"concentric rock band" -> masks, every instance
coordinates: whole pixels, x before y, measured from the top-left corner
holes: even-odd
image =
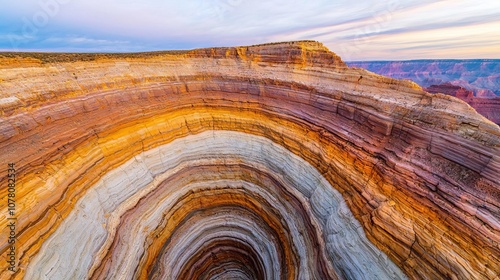
[[[306,41],[245,47],[204,49],[184,52],[103,55],[37,54],[0,56],[0,136],[1,162],[15,162],[20,178],[16,193],[18,218],[18,271],[12,274],[4,261],[0,265],[2,279],[402,279],[494,279],[500,275],[500,183],[500,128],[479,115],[466,104],[452,97],[428,94],[411,82],[394,80],[345,66],[342,60],[319,43]],[[2,177],[0,195],[7,196],[6,177]],[[2,237],[0,252],[5,257],[9,246]],[[0,166],[0,174],[7,174],[7,164]]]

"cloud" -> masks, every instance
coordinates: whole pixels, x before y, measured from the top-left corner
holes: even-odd
[[[44,42],[49,43],[56,43],[60,44],[61,43],[75,45],[75,44],[80,45],[84,44],[85,45],[106,45],[119,44],[130,43],[127,41],[112,40],[98,39],[83,37],[51,37],[46,39],[45,38]]]
[[[396,48],[400,57],[412,58],[413,53],[430,49],[434,45],[438,54],[446,55],[446,46],[453,50],[462,49],[469,56],[472,52],[456,45],[472,47],[489,41],[500,46],[498,32],[490,28],[494,25],[500,26],[500,1],[495,0],[479,1],[471,0],[439,1],[395,0],[383,1],[319,0],[315,1],[295,0],[271,0],[258,2],[247,0],[196,0],[188,1],[166,0],[88,0],[84,1],[68,0],[26,0],[5,2],[1,11],[0,38],[13,38],[19,49],[98,51],[139,51],[253,44],[271,41],[285,41],[303,39],[319,40],[346,59],[355,60],[392,58]],[[27,35],[27,21],[36,26],[36,32]],[[463,29],[469,36],[460,41],[452,34],[459,34]],[[0,40],[0,48],[6,49],[13,48],[5,40]],[[56,3],[51,8],[47,8],[48,3]],[[492,54],[500,58],[500,51]],[[47,20],[42,21],[44,13]]]

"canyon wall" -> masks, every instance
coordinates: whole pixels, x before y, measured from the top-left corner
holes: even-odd
[[[7,213],[9,163],[15,164],[16,271],[10,271],[8,261],[0,262],[1,279],[444,279],[494,279],[500,276],[500,130],[465,103],[446,95],[427,93],[414,83],[384,77],[349,66],[318,42],[304,41],[243,47],[202,49],[193,51],[128,54],[0,54],[0,182],[1,212]],[[10,247],[7,215],[0,215],[1,232],[0,253],[7,260]]]
[[[411,80],[424,87],[428,91],[434,93],[442,93],[457,97],[468,103],[479,113],[496,124],[500,124],[500,60],[496,59],[474,59],[470,60],[421,60],[399,61],[381,61],[349,62],[348,65],[355,67],[360,67],[381,75],[392,77],[398,79],[406,79]],[[472,97],[463,98],[466,94],[461,91],[465,91],[472,93]]]
[[[431,93],[441,93],[456,97],[468,103],[472,107],[479,113],[496,124],[500,125],[500,96],[496,97],[487,98],[481,97],[476,97],[473,92],[462,87],[453,85],[449,83],[437,85],[432,85],[424,89]]]
[[[448,83],[473,91],[475,96],[480,97],[491,97],[500,96],[500,59],[485,59],[453,60],[450,59],[446,60],[418,60],[396,61],[362,61],[348,62],[349,66],[363,68],[381,75],[392,77],[398,79],[408,79],[413,81],[424,87]]]

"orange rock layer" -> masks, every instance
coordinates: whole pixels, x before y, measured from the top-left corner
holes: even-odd
[[[497,279],[500,274],[500,129],[454,97],[426,93],[413,83],[385,78],[360,69],[351,69],[320,43],[307,41],[245,47],[204,49],[184,52],[119,55],[4,55],[0,60],[0,163],[0,197],[7,198],[7,162],[15,163],[18,180],[16,190],[16,272],[9,271],[7,261],[0,262],[1,279],[164,279],[209,279],[229,277],[244,279],[403,279]],[[6,260],[9,247],[6,227],[2,232],[0,253]],[[7,225],[7,215],[1,215],[0,224]],[[2,199],[2,211],[7,214],[7,206]]]

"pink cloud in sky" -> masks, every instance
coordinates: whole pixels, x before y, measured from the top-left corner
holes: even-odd
[[[151,0],[143,1],[121,0],[38,0],[10,1],[2,0],[0,31],[0,50],[81,51],[118,51],[122,52],[254,44],[272,41],[283,41],[309,39],[320,41],[347,60],[415,59],[422,58],[500,58],[500,1],[494,0],[418,1],[412,0],[370,1],[324,0],[318,1],[276,0],[258,2],[247,0],[218,0],[168,1]]]

